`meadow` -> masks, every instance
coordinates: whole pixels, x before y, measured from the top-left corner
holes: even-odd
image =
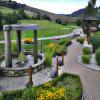
[[[19,20],[19,23],[26,24],[37,24],[41,27],[40,28],[38,31],[38,38],[41,37],[48,37],[60,35],[68,34],[74,30],[74,28],[77,26],[74,24],[69,24],[65,25],[57,24],[57,23],[45,20]],[[31,30],[27,31],[22,31],[22,39],[27,38],[32,38],[33,36],[33,31]],[[15,31],[11,31],[11,38],[12,40],[16,40],[16,36]],[[43,41],[43,46],[44,46],[52,42],[52,40],[48,40],[46,41],[47,40]],[[0,31],[0,40],[4,40],[4,32],[2,31]],[[4,44],[0,44],[0,52],[4,51]],[[33,48],[28,46],[27,46],[29,48]],[[25,47],[26,48],[24,45],[23,49]],[[73,27],[74,25],[75,27]]]
[[[75,28],[72,26],[74,24],[61,25],[54,22],[52,22],[45,20],[19,20],[19,23],[26,24],[38,24],[40,28],[38,31],[38,37],[48,37],[52,36],[61,35],[67,34],[71,32],[73,32],[71,31]],[[30,31],[25,31],[21,32],[24,34],[22,34],[22,38],[32,38],[33,36],[33,31],[29,30]],[[16,35],[14,31],[12,32],[11,33],[11,39],[15,40],[16,39]],[[0,35],[0,40],[4,40],[4,36],[3,32],[0,32],[1,36]]]

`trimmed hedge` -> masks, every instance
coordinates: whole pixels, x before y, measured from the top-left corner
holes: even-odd
[[[93,52],[92,51],[90,48],[86,47],[84,48],[83,49],[83,54],[88,55],[89,55]]]
[[[69,46],[72,42],[70,38],[63,38],[65,39],[59,39],[61,40],[57,43],[60,45],[67,46]]]
[[[92,39],[92,44],[94,49],[97,50],[99,47],[100,49],[100,36],[94,36]]]
[[[97,64],[100,66],[100,48],[96,50],[96,56],[95,54]]]
[[[58,46],[56,52],[57,56],[62,56],[62,52],[63,50],[65,55],[66,53],[67,47],[62,46]]]
[[[79,76],[77,75],[70,74],[66,73],[63,73],[63,74],[52,80],[39,86],[34,87],[21,90],[12,91],[2,92],[2,99],[0,100],[19,100],[20,97],[21,99],[22,100],[29,100],[27,99],[32,100],[36,100],[37,96],[39,97],[39,96],[44,94],[42,93],[48,93],[46,94],[53,92],[54,90],[52,89],[61,89],[59,88],[64,87],[65,92],[64,97],[65,95],[67,99],[70,100],[81,100],[81,99],[83,92],[82,84]],[[58,97],[61,95],[57,96]],[[55,91],[54,93],[56,93]],[[46,98],[45,100],[47,100]],[[61,98],[60,100],[62,100]]]
[[[89,55],[82,55],[82,62],[86,64],[90,64],[91,58],[91,56]]]
[[[84,38],[78,38],[77,41],[78,42],[81,44],[83,44],[85,40]]]

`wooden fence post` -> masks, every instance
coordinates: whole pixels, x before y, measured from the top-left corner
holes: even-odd
[[[64,65],[64,50],[62,50],[62,65]]]
[[[32,66],[30,66],[28,70],[29,78],[28,85],[31,86],[33,85],[32,76]]]
[[[56,58],[56,73],[58,77],[58,58]]]

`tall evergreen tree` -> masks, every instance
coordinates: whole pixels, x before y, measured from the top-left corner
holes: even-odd
[[[91,16],[95,16],[97,12],[97,9],[95,9],[96,0],[90,0],[88,3],[88,5],[85,10],[84,17]]]

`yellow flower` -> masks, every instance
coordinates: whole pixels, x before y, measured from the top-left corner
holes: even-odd
[[[51,48],[56,47],[58,45],[54,43],[50,43],[48,46]]]

